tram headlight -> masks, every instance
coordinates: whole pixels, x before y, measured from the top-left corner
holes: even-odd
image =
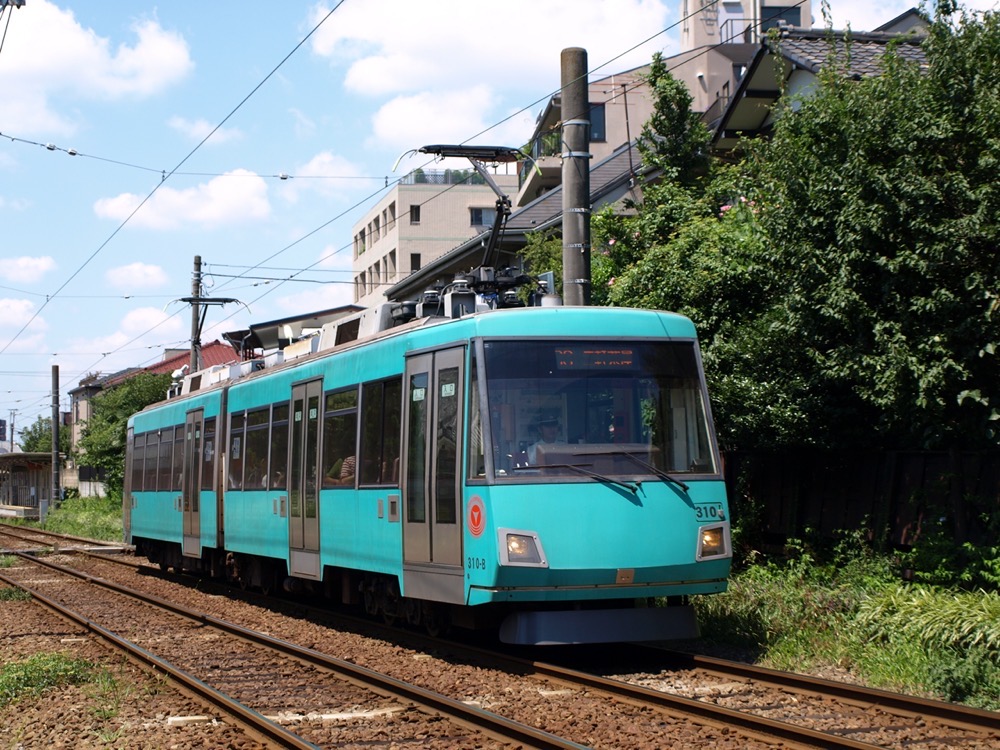
[[[703,526],[698,529],[698,539],[696,560],[714,559],[731,556],[730,531],[728,522],[709,526]]]
[[[507,529],[499,529],[499,546],[502,565],[541,567],[548,567],[543,548],[537,533],[530,531]]]

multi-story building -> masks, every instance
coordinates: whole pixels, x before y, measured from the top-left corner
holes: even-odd
[[[588,150],[592,165],[603,161],[624,144],[634,141],[654,110],[645,80],[649,70],[649,65],[588,82],[588,114],[590,121],[590,141]],[[561,95],[557,94],[551,98],[536,120],[536,127],[530,143],[531,160],[520,163],[519,187],[514,206],[522,208],[561,183],[562,171],[562,135],[561,128],[564,117],[581,117],[580,113],[564,115],[561,106]]]
[[[355,305],[370,307],[385,301],[384,290],[469,239],[490,229],[496,215],[496,194],[471,167],[467,169],[428,170],[418,169],[407,175],[353,227],[353,252],[352,269]],[[512,165],[509,174],[504,173],[506,166],[502,164],[494,178],[501,190],[509,194],[516,190],[517,178]]]

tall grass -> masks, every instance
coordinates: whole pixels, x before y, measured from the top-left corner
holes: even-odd
[[[122,508],[119,500],[89,497],[90,498],[72,498],[62,501],[58,508],[51,509],[46,519],[44,526],[46,530],[105,541],[118,542],[123,540]]]
[[[871,685],[944,699],[995,710],[1000,709],[1000,593],[982,590],[973,592],[902,582],[896,559],[875,553],[854,534],[823,556],[798,541],[790,544],[787,556],[778,561],[752,556],[745,568],[733,575],[728,593],[695,598],[704,639],[740,649],[761,663],[775,668],[799,671],[829,666],[844,669]]]

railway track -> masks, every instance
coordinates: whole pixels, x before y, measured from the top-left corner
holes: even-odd
[[[0,523],[0,553],[11,551],[23,551],[29,549],[45,548],[55,550],[104,550],[109,551],[125,549],[123,545],[71,535],[59,533],[31,527]]]
[[[417,650],[457,665],[481,663],[485,669],[495,668],[508,675],[522,675],[546,684],[535,691],[545,697],[548,709],[527,717],[491,696],[488,689],[467,688],[453,699],[478,704],[586,746],[624,746],[620,743],[603,744],[595,734],[578,729],[588,724],[588,711],[572,701],[583,694],[603,704],[605,720],[636,730],[636,736],[624,744],[653,747],[670,732],[651,732],[643,741],[643,727],[653,713],[665,727],[682,721],[698,726],[704,743],[735,734],[746,738],[734,747],[771,745],[777,741],[786,747],[912,747],[987,748],[1000,744],[1000,714],[759,668],[736,662],[628,646],[614,649],[582,649],[593,663],[597,654],[607,654],[606,659],[577,668],[529,659],[511,659],[508,655],[430,640],[397,631],[385,631],[385,639],[417,644]],[[371,623],[336,616],[337,628],[377,630]],[[127,558],[95,556],[93,564],[107,568],[109,562],[134,564]],[[330,623],[331,613],[314,611],[303,616]],[[158,570],[146,567],[145,581],[160,575]],[[573,650],[544,650],[545,654],[574,654]],[[295,611],[306,612],[302,605],[294,604]],[[269,600],[269,606],[288,607]],[[638,707],[637,713],[624,706]]]
[[[376,739],[388,731],[396,741],[446,746],[561,748],[580,748],[576,743],[344,661],[151,596],[23,553],[16,553],[24,564],[6,569],[0,580],[29,591],[36,600],[153,668],[163,672],[189,692],[194,693],[270,744],[293,748],[333,747],[359,741],[358,717]],[[122,606],[122,595],[141,602],[141,611],[133,605]],[[80,579],[94,586],[79,586]]]
[[[512,660],[504,655],[484,651],[478,654],[463,646],[430,641],[418,647],[426,656],[403,657],[409,668],[415,659],[428,663],[443,659],[433,681],[381,663],[378,667],[405,680],[425,683],[444,694],[455,693],[453,699],[487,707],[493,712],[513,717],[577,744],[598,747],[654,747],[677,741],[678,733],[688,732],[686,742],[703,746],[764,747],[779,743],[785,747],[935,747],[982,748],[997,746],[997,731],[967,715],[959,723],[932,716],[936,702],[926,702],[918,715],[869,696],[845,695],[841,683],[830,683],[842,696],[807,694],[802,686],[770,684],[765,691],[761,675],[749,678],[754,691],[741,699],[715,701],[712,684],[733,684],[736,676],[724,674],[721,660],[712,661],[714,677],[706,677],[705,661],[698,667],[677,662],[678,656],[659,651],[642,657],[647,664],[660,664],[665,674],[685,674],[689,682],[702,686],[691,695],[673,695],[650,686],[656,680],[648,675],[621,675],[616,679],[533,660]],[[514,706],[491,690],[505,677],[484,678],[494,686],[471,686],[459,668],[478,663],[477,671],[498,670],[497,675],[521,675],[535,682],[535,688],[504,688],[504,692],[543,698],[545,706],[532,712],[525,706]],[[602,707],[605,724],[610,716],[624,734],[615,739],[607,740],[607,728],[595,727],[588,701]],[[440,687],[441,677],[454,671],[456,684]],[[739,692],[731,686],[723,693],[737,697]],[[314,636],[294,636],[296,642],[306,642]],[[410,641],[397,631],[391,640]],[[646,681],[647,685],[627,685],[628,680]],[[95,564],[108,567],[101,557]],[[371,631],[371,622],[360,626]],[[315,616],[329,619],[329,612]],[[691,678],[693,668],[700,676]],[[997,715],[979,712],[994,719]]]

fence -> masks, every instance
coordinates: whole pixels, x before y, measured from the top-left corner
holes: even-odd
[[[1000,452],[837,452],[798,450],[778,453],[731,452],[725,455],[726,479],[735,521],[744,522],[761,534],[761,543],[781,543],[789,537],[804,537],[808,532],[829,538],[844,530],[868,529],[877,537],[886,532],[889,543],[903,547],[913,544],[931,521],[936,526],[943,520],[952,530],[956,541],[989,544],[996,543],[988,522],[1000,508]]]

